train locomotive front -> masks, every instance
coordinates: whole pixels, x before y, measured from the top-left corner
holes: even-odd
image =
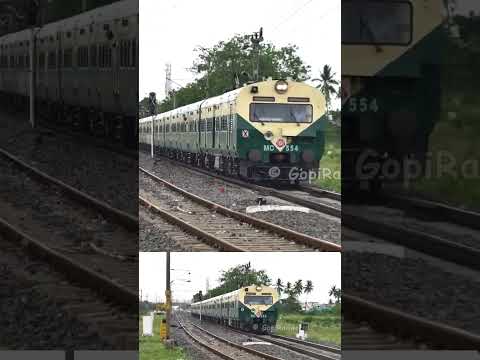
[[[156,152],[197,166],[256,181],[297,182],[304,180],[317,173],[324,150],[324,129],[327,121],[325,100],[320,91],[304,83],[287,80],[269,80],[251,84],[215,97],[204,100],[151,117],[140,120],[140,146],[149,147],[153,138]]]
[[[243,330],[257,333],[268,334],[272,333],[275,328],[278,316],[278,306],[279,298],[278,294],[274,288],[267,286],[252,285],[232,292],[209,299],[191,304],[191,313],[193,316],[200,317],[228,326]]]
[[[441,111],[441,95],[440,66],[442,62],[441,50],[445,41],[443,6],[443,0],[418,0],[406,1],[392,0],[378,1],[372,0],[358,1],[344,0],[342,4],[342,180],[344,189],[357,189],[380,190],[385,183],[396,183],[422,176],[425,170],[430,135]]]

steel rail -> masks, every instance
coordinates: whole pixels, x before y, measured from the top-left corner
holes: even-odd
[[[386,239],[390,242],[396,243],[417,251],[465,266],[475,269],[480,269],[480,250],[442,238],[438,236],[415,230],[407,229],[398,225],[393,225],[372,220],[366,217],[355,215],[344,210],[342,217],[342,225],[348,228],[356,231]]]
[[[217,178],[229,183],[260,192],[266,195],[277,197],[295,204],[307,207],[314,210],[336,217],[341,217],[341,209],[325,204],[319,203],[290,194],[286,192],[269,187],[246,182],[242,180],[230,177],[210,171],[192,166],[179,161],[175,161],[169,158],[165,157],[169,161],[171,161],[178,165],[188,169],[194,171],[216,178]],[[330,196],[325,196],[332,198],[339,195],[339,194],[322,190],[318,190],[330,194]],[[310,191],[306,190],[305,191],[310,193]]]
[[[95,198],[39,170],[26,163],[3,149],[0,149],[0,155],[2,156],[24,171],[33,176],[40,181],[47,184],[53,184],[58,187],[67,195],[81,203],[94,208],[104,215],[106,217],[114,220],[120,223],[128,229],[132,231],[138,231],[139,222],[138,221],[138,217],[133,216],[121,210],[115,208],[106,203]]]
[[[314,343],[310,341],[298,340],[300,339],[280,335],[272,334],[268,336],[288,341],[298,343],[302,345],[311,347],[326,351],[333,352],[331,353],[341,354],[341,348],[317,343]]]
[[[144,198],[139,195],[139,203],[143,205],[155,213],[166,219],[167,221],[176,225],[187,231],[189,233],[197,237],[204,239],[210,245],[215,247],[219,247],[225,251],[240,252],[246,251],[230,243],[214,236],[194,226],[175,216],[153,204]]]
[[[138,294],[126,288],[115,281],[95,272],[74,260],[58,252],[36,239],[26,234],[15,226],[0,218],[0,233],[4,235],[6,239],[18,243],[19,247],[23,247],[34,256],[39,258],[46,259],[49,264],[70,279],[106,297],[114,303],[129,307],[136,307],[138,303]]]
[[[341,251],[341,246],[336,244],[307,235],[258,219],[227,208],[223,206],[202,198],[186,191],[176,186],[169,182],[158,177],[147,170],[139,167],[139,170],[157,182],[162,184],[169,188],[202,205],[229,217],[236,219],[254,226],[280,235],[295,242],[303,244],[322,251]]]
[[[427,319],[398,310],[388,306],[377,304],[373,302],[348,293],[342,293],[342,307],[346,314],[353,318],[368,322],[373,328],[377,328],[392,333],[400,334],[406,337],[413,337],[417,339],[423,339],[437,347],[451,350],[458,349],[480,349],[480,335],[476,334],[451,326]]]

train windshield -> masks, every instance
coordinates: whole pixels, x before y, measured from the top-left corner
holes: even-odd
[[[255,122],[266,122],[273,123],[271,122],[294,123],[308,123],[312,122],[312,106],[308,104],[282,104],[252,103],[250,106],[250,121]]]
[[[247,295],[249,296],[245,296],[245,301],[244,299],[245,304],[250,305],[272,305],[273,303],[273,297],[271,296],[261,296]]]
[[[341,21],[342,27],[342,43],[353,44],[402,45],[407,45],[411,42],[412,34],[412,8],[410,3],[405,1],[382,2],[376,1],[342,1],[342,17]]]

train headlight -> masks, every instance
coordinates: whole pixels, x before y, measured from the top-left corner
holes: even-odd
[[[257,292],[259,292],[263,289],[262,288],[261,286],[257,286],[256,289]]]
[[[264,135],[264,136],[266,140],[270,140],[272,139],[274,134],[273,135],[272,131],[267,131]]]
[[[275,83],[275,88],[276,92],[282,94],[288,91],[288,85],[287,81],[283,80],[280,80]]]

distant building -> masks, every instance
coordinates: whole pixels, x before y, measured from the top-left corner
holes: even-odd
[[[303,303],[302,304],[302,309],[305,311],[317,310],[318,311],[330,308],[334,306],[334,304],[324,304],[317,302],[305,302]]]

